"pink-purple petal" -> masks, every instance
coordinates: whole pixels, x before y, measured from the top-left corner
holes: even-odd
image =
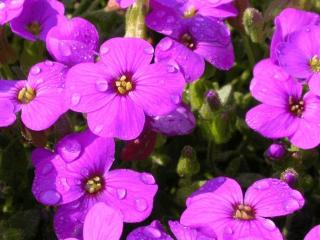
[[[16,119],[15,111],[15,107],[13,103],[10,101],[5,99],[1,99],[0,97],[0,113],[1,111],[0,120],[0,127],[6,127],[14,123]]]
[[[22,11],[25,0],[13,1],[15,0],[3,0],[2,3],[0,11],[0,25],[3,25],[8,22],[17,17]]]
[[[147,173],[140,173],[130,170],[119,169],[111,171],[105,174],[106,190],[103,197],[104,201],[109,205],[114,208],[119,209],[122,213],[124,217],[124,222],[139,222],[145,220],[150,214],[152,210],[153,206],[153,199],[156,193],[158,188],[154,179],[153,176]]]
[[[83,229],[83,240],[106,240],[108,239],[113,240],[119,240],[121,236],[122,232],[123,224],[123,217],[120,211],[109,206],[103,203],[97,203],[92,207],[91,207],[87,214],[85,218]]]
[[[155,220],[150,224],[151,225],[136,228],[136,229],[129,233],[129,234],[126,239],[127,240],[173,240],[165,231],[163,227],[159,221]]]
[[[170,228],[177,240],[217,240],[216,235],[213,234],[209,236],[202,233],[198,230],[195,228],[187,227],[181,224],[177,221],[169,221],[169,224]]]
[[[318,226],[313,227],[308,233],[305,237],[304,240],[316,240],[320,239],[320,225],[316,225]]]
[[[244,203],[250,205],[255,209],[255,213],[257,217],[273,217],[287,215],[292,213],[302,208],[305,202],[303,197],[300,192],[289,187],[288,184],[278,179],[268,178],[270,179],[265,179],[259,180],[252,184],[248,189],[245,195]]]
[[[297,129],[293,134],[294,135],[289,136],[289,139],[292,144],[302,149],[310,149],[314,148],[318,146],[320,142],[320,130],[319,123],[315,123],[307,120],[308,119],[301,119],[299,123],[299,125]]]

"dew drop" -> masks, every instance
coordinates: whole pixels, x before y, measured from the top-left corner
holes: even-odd
[[[69,191],[70,189],[70,185],[68,183],[67,178],[60,178],[60,182],[63,187],[65,191]]]
[[[177,73],[179,70],[176,66],[172,65],[168,65],[167,67],[167,71],[170,73]]]
[[[110,49],[106,46],[103,46],[100,51],[102,55],[104,55],[108,53],[109,53]]]
[[[47,60],[45,61],[45,65],[49,66],[53,66],[55,64],[51,61]]]
[[[33,66],[31,69],[31,73],[34,75],[36,75],[40,73],[41,72],[41,68],[38,66]]]
[[[7,5],[3,2],[0,2],[0,10],[3,10],[6,6]]]
[[[142,212],[146,211],[146,210],[148,207],[147,201],[145,199],[139,198],[141,199],[136,199],[135,201],[135,205],[136,209],[140,212]]]
[[[103,92],[107,91],[109,86],[108,87],[108,82],[105,80],[98,80],[96,83],[96,88],[98,91]]]
[[[155,184],[155,180],[153,176],[150,174],[146,173],[143,173],[142,172],[141,177],[142,182],[148,185],[150,185]]]
[[[118,199],[122,200],[123,199],[125,198],[127,194],[127,190],[125,189],[120,188],[122,189],[117,189],[117,195]]]
[[[233,235],[234,232],[232,228],[231,227],[227,227],[224,229],[224,233],[228,235]]]
[[[173,40],[169,38],[165,38],[161,43],[160,46],[159,46],[162,51],[167,51],[171,48],[173,44]]]
[[[94,133],[98,134],[101,133],[104,127],[103,125],[98,125],[94,128],[93,132],[94,130]]]
[[[71,102],[72,106],[74,106],[78,105],[81,99],[81,98],[80,94],[76,93],[74,93],[71,98]]]
[[[57,191],[53,190],[48,190],[43,192],[39,194],[39,199],[43,204],[48,205],[53,205],[57,204],[61,200],[61,196]]]
[[[263,225],[267,230],[272,231],[276,229],[276,226],[273,221],[269,219],[265,219],[263,222]]]
[[[41,78],[40,78],[36,80],[36,83],[39,84],[43,83],[45,81]]]
[[[58,147],[58,151],[59,153],[63,158],[66,162],[71,162],[78,158],[82,150],[82,148],[80,142],[76,140],[72,139],[67,139],[69,140],[65,140],[61,146],[62,147]]]
[[[63,42],[62,41],[59,45],[59,48],[62,55],[66,57],[70,56],[72,53],[71,49],[69,45]]]
[[[147,55],[152,55],[154,52],[154,48],[151,46],[149,46],[144,49],[144,53],[149,54]]]
[[[284,208],[286,211],[291,212],[296,210],[300,208],[300,205],[297,200],[293,199],[290,199],[285,203]]]
[[[265,190],[269,188],[270,186],[269,182],[264,180],[260,180],[262,181],[259,181],[254,184],[254,188],[257,190]]]
[[[24,0],[11,0],[9,7],[9,8],[14,9],[21,8],[24,2]]]
[[[171,94],[171,99],[175,104],[179,104],[181,101],[181,96],[177,94],[173,94],[172,96]]]
[[[162,234],[161,233],[159,230],[151,226],[147,226],[149,227],[145,227],[144,230],[143,230],[146,235],[152,238],[160,238]]]
[[[45,164],[42,168],[41,171],[42,176],[43,175],[46,175],[50,173],[53,169],[53,165],[50,163]]]

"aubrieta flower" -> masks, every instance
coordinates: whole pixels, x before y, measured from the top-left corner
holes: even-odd
[[[30,41],[41,40],[45,41],[48,31],[54,26],[58,23],[58,16],[64,14],[64,5],[60,2],[56,0],[25,0],[23,10],[19,16],[15,18],[11,21],[11,28],[13,32],[22,37]]]
[[[67,76],[66,86],[70,94],[70,99],[71,109],[75,111],[87,113],[87,119],[89,128],[96,134],[105,137],[113,137],[125,140],[129,140],[137,138],[143,130],[145,119],[145,115],[150,116],[155,116],[168,114],[175,109],[177,105],[181,102],[182,94],[185,83],[183,76],[175,66],[165,63],[160,63],[150,64],[153,57],[154,50],[152,46],[144,40],[136,38],[114,38],[105,42],[102,46],[100,50],[101,61],[97,63],[82,63],[75,66],[70,69]]]
[[[254,183],[249,187],[244,196],[240,186],[235,180],[225,177],[218,177],[208,182],[196,192],[191,195],[187,200],[187,208],[183,213],[180,220],[181,224],[192,227],[200,228],[202,232],[215,232],[218,239],[238,240],[253,239],[283,240],[281,233],[272,220],[268,219],[268,217],[284,216],[292,213],[300,209],[304,204],[304,199],[300,192],[291,188],[285,183],[278,179],[271,178],[259,180]]]
[[[251,109],[246,115],[246,122],[250,127],[264,136],[270,138],[280,138],[287,137],[292,144],[303,149],[308,149],[316,147],[320,142],[320,100],[317,96],[310,92],[302,95],[302,85],[290,76],[280,67],[272,63],[272,60],[263,60],[254,67],[254,76],[250,85],[250,90],[253,97],[263,103]]]
[[[289,8],[285,8],[274,20],[275,27],[275,31],[272,38],[271,47],[271,59],[275,62],[277,62],[277,49],[280,43],[285,42],[290,38],[290,35],[298,31],[303,30],[309,26],[316,25],[320,25],[320,17],[318,14],[301,10]]]
[[[6,127],[12,124],[16,120],[15,111],[14,111],[15,109],[14,105],[10,100],[4,99],[0,99],[0,107],[1,111],[0,120],[0,127]]]
[[[99,37],[98,32],[94,25],[88,21],[82,18],[78,17],[69,19],[61,15],[57,25],[51,28],[47,35],[46,40],[46,46],[49,52],[54,58],[57,61],[65,64],[71,66],[83,62],[93,62],[99,42]]]
[[[2,25],[10,21],[16,17],[21,13],[23,9],[23,5],[25,1],[26,0],[1,0],[0,3],[0,25]]]
[[[56,120],[64,113],[68,110],[68,105],[66,104],[65,91],[64,89],[66,66],[62,64],[49,61],[45,61],[37,64],[32,67],[29,73],[27,80],[16,81],[8,80],[0,80],[0,101],[4,99],[10,101],[14,106],[14,113],[21,111],[21,117],[22,121],[27,128],[37,131],[44,130],[48,128],[55,123]],[[3,108],[0,111],[2,112],[8,111]]]
[[[153,198],[157,191],[157,186],[152,175],[145,173],[139,173],[128,169],[109,170],[114,160],[114,139],[106,138],[97,137],[88,130],[81,133],[68,135],[58,142],[53,153],[44,149],[37,149],[33,151],[32,159],[35,166],[35,176],[32,189],[35,198],[40,202],[46,205],[52,205],[59,206],[55,216],[54,224],[57,236],[61,239],[70,238],[82,238],[83,227],[83,223],[89,210],[97,203],[102,202],[114,209],[120,211],[123,217],[123,222],[140,222],[150,215],[153,205]],[[122,223],[119,219],[119,224]]]
[[[308,233],[305,237],[304,240],[316,240],[320,239],[320,225],[316,225],[318,226],[313,227]]]
[[[160,41],[156,48],[156,61],[173,61],[179,66],[187,81],[190,82],[198,79],[203,74],[205,67],[205,60],[219,69],[226,70],[230,69],[234,62],[234,54],[229,30],[222,21],[216,18],[209,18],[195,13],[187,18],[181,18],[174,5],[169,4],[170,6],[159,5],[153,9],[146,18],[146,24],[151,29],[168,36]]]
[[[132,5],[135,1],[136,0],[116,0],[116,1],[120,6],[122,8],[127,8]]]
[[[311,91],[320,96],[320,38],[319,40],[320,32],[320,26],[311,26],[305,28],[302,30],[291,35],[288,41],[278,46],[277,50],[277,54],[279,65],[283,67],[290,75],[298,79],[303,79],[308,81],[308,85]]]

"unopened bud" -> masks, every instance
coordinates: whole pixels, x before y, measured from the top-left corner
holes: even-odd
[[[265,154],[268,159],[273,160],[278,160],[284,157],[286,153],[286,151],[285,147],[281,144],[277,143],[274,143],[269,146],[270,147],[266,150]]]
[[[213,115],[214,112],[220,109],[221,105],[221,101],[219,96],[217,92],[214,90],[209,90],[205,95],[203,104],[201,107],[200,112],[201,116],[205,119],[212,119]]]
[[[264,27],[264,22],[262,14],[256,9],[252,8],[248,8],[244,11],[243,18],[243,23],[246,33],[249,35],[252,42],[256,43],[260,43],[264,41],[265,40]]]
[[[286,169],[283,173],[282,171],[280,179],[285,182],[291,187],[292,187],[297,183],[298,179],[298,174],[293,168],[290,168]]]
[[[200,166],[197,160],[196,153],[194,149],[190,146],[185,146],[182,151],[178,163],[177,168],[177,172],[181,177],[186,176],[191,176],[199,172]]]

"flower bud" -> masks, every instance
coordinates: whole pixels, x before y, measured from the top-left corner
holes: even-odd
[[[249,35],[252,42],[257,43],[261,43],[265,40],[264,27],[264,22],[262,14],[256,9],[252,8],[248,8],[244,11],[243,18],[243,23],[246,33]]]
[[[191,176],[199,172],[200,168],[199,162],[197,161],[196,154],[195,150],[190,146],[185,146],[182,151],[178,163],[177,168],[177,172],[181,177],[186,176]]]
[[[278,160],[284,157],[286,153],[286,151],[285,147],[281,144],[277,143],[274,143],[270,145],[266,151],[265,154],[266,157],[271,160]]]
[[[298,174],[293,168],[290,168],[286,169],[283,173],[282,171],[280,179],[285,182],[291,187],[292,187],[297,183],[298,179]]]
[[[209,120],[213,118],[213,115],[215,111],[219,110],[220,106],[221,108],[221,103],[220,98],[218,94],[215,90],[210,90],[205,94],[204,99],[204,101],[199,111],[202,118],[207,119]]]

